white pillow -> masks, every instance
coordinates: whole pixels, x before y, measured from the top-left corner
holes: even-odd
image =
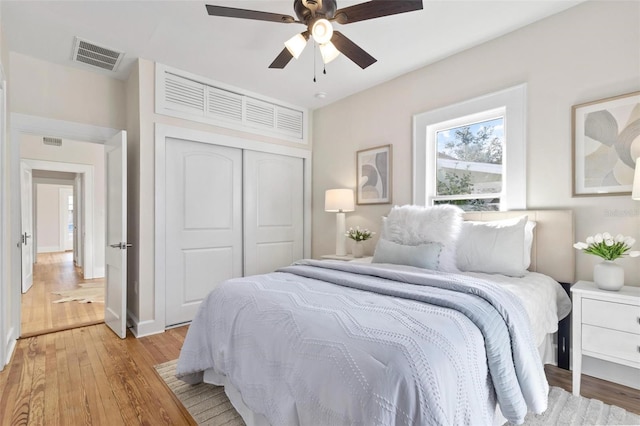
[[[457,265],[460,270],[467,271],[502,274],[509,276],[521,277],[525,275],[530,263],[531,244],[533,239],[533,229],[535,222],[529,225],[527,215],[516,218],[496,221],[485,222],[467,221],[462,224],[462,228],[457,248]]]
[[[381,238],[398,244],[415,246],[431,242],[440,243],[442,248],[439,260],[438,270],[450,272],[458,272],[456,265],[456,243],[463,220],[463,210],[453,205],[446,204],[429,207],[424,207],[411,205],[397,206],[393,207],[383,224]]]
[[[414,246],[405,245],[399,244],[380,238],[377,243],[373,257],[372,263],[386,263],[406,265],[427,269],[437,270],[439,263],[439,259],[442,248],[440,243],[431,242]]]
[[[524,231],[525,232],[524,239],[524,254],[523,263],[526,264],[526,269],[528,269],[530,265],[531,261],[531,252],[533,241],[533,231],[537,224],[535,221],[527,220]]]

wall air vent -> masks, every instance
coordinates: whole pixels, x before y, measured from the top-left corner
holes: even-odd
[[[43,143],[46,145],[48,145],[60,147],[62,144],[62,139],[58,138],[48,137],[43,137]]]
[[[112,71],[116,71],[120,63],[124,53],[116,51],[112,49],[100,46],[86,40],[75,37],[72,60],[76,62],[80,62],[106,70]]]
[[[298,143],[307,143],[308,114],[307,110],[237,88],[226,85],[183,71],[160,64],[156,64],[156,113],[262,135],[284,139]]]

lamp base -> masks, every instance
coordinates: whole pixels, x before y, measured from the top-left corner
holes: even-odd
[[[347,254],[346,252],[345,235],[346,231],[345,226],[345,213],[339,211],[336,215],[336,249],[335,254],[340,256],[344,256]]]

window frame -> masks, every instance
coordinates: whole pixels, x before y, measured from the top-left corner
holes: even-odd
[[[521,84],[510,88],[437,109],[413,115],[413,204],[431,207],[436,199],[445,199],[436,195],[436,142],[435,133],[443,124],[448,127],[462,119],[468,123],[476,117],[484,117],[489,112],[504,109],[505,143],[503,158],[502,193],[498,195],[494,193],[493,198],[500,198],[500,211],[526,209],[526,84]]]

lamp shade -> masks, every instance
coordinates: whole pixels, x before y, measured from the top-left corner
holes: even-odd
[[[332,42],[327,42],[327,43],[319,45],[319,47],[323,61],[326,64],[332,61],[338,57],[340,53]]]
[[[285,42],[285,46],[294,58],[297,59],[305,48],[307,42],[307,38],[302,34],[297,34]]]
[[[326,19],[322,18],[314,22],[311,29],[311,33],[316,43],[321,44],[327,43],[331,40],[333,33],[333,29],[331,23]]]
[[[349,212],[354,211],[354,195],[353,190],[349,189],[331,189],[326,191],[325,196],[325,211],[330,212]]]
[[[640,201],[640,157],[636,158],[636,162],[634,178],[632,190],[632,199]]]

